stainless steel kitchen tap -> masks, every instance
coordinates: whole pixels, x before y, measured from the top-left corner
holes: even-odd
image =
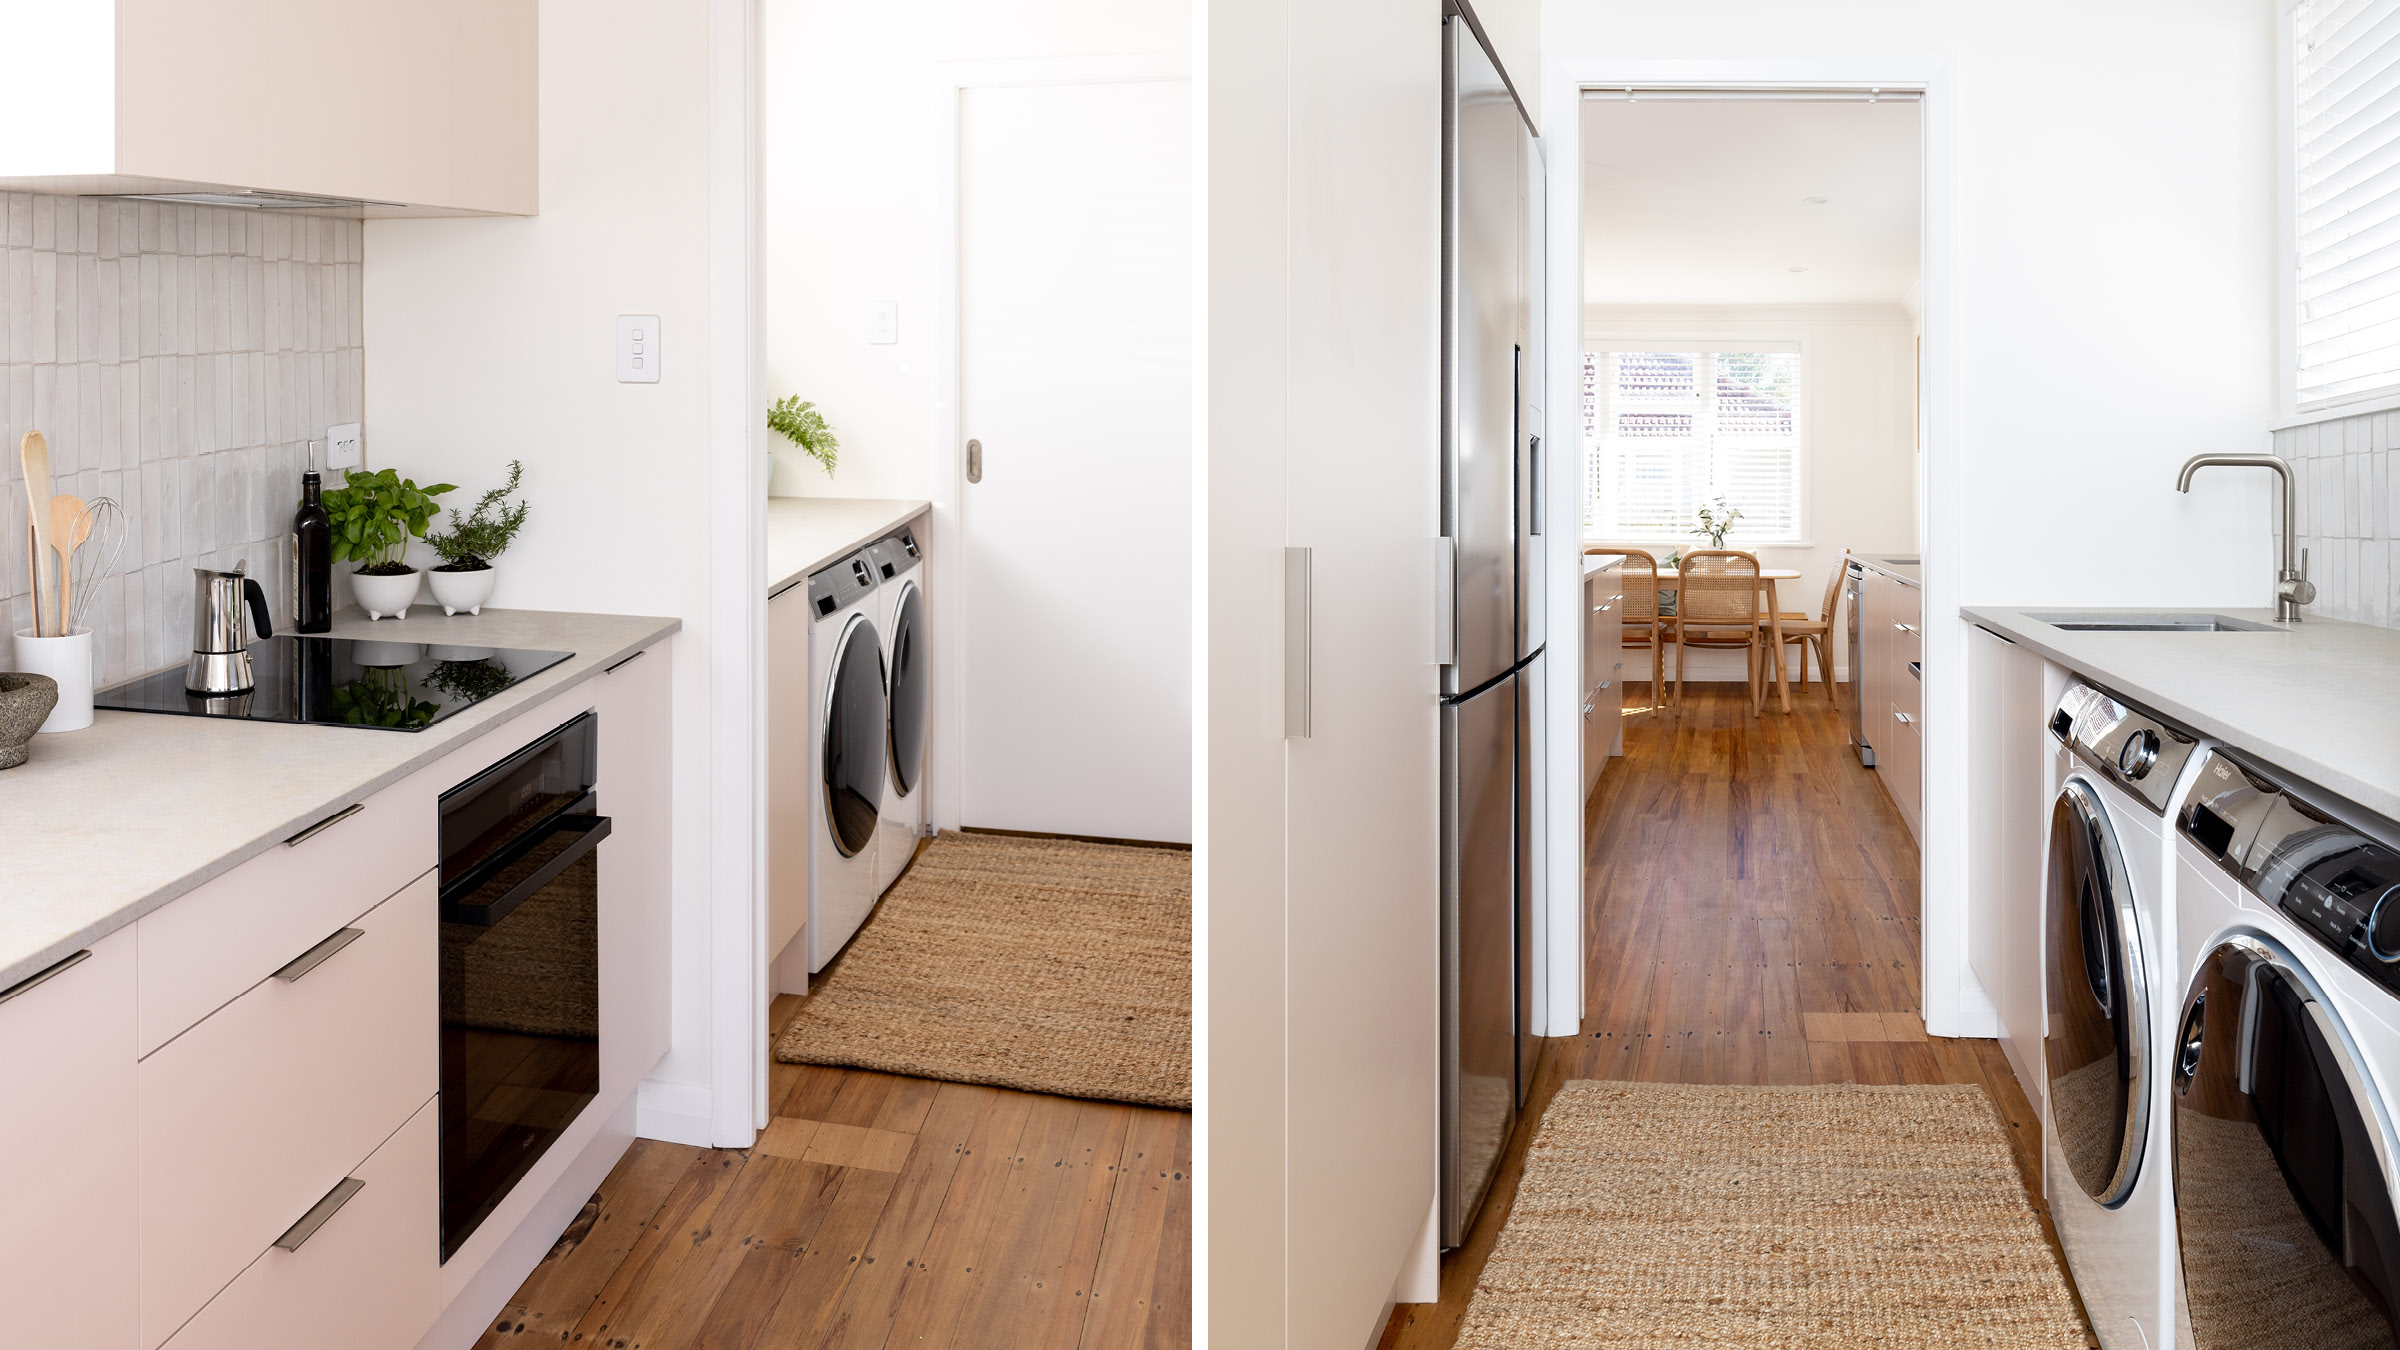
[[[2177,483],[2177,491],[2188,493],[2194,473],[2202,467],[2262,467],[2274,470],[2282,480],[2282,557],[2275,588],[2278,622],[2300,622],[2302,606],[2313,603],[2317,590],[2307,578],[2307,550],[2299,548],[2295,566],[2296,520],[2293,476],[2287,462],[2275,455],[2205,454],[2193,457],[2182,466]]]

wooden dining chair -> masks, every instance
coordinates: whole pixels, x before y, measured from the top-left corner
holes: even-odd
[[[1585,549],[1585,554],[1613,554],[1622,555],[1621,648],[1648,648],[1652,656],[1651,706],[1655,708],[1661,701],[1665,647],[1674,630],[1675,618],[1658,613],[1658,566],[1653,554],[1639,549],[1601,546]]]
[[[1846,550],[1829,577],[1818,614],[1813,616],[1797,612],[1785,612],[1778,615],[1784,644],[1799,644],[1799,684],[1804,694],[1808,678],[1808,657],[1813,647],[1829,702],[1839,702],[1832,678],[1829,650],[1847,568],[1848,555]],[[1770,631],[1770,620],[1762,619],[1762,630]],[[1778,652],[1775,659],[1780,660],[1783,653]]]
[[[1759,604],[1760,568],[1757,558],[1748,552],[1710,549],[1687,552],[1682,558],[1677,584],[1679,594],[1675,622],[1677,657],[1675,701],[1680,704],[1688,648],[1744,648],[1753,716],[1760,712],[1766,685],[1764,660],[1769,642],[1760,628],[1765,616]]]

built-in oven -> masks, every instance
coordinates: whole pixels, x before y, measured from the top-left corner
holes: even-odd
[[[596,1096],[599,1088],[599,845],[612,829],[597,800],[598,716],[589,711],[440,796],[439,807],[440,887],[440,1212],[443,1260],[452,1256]]]

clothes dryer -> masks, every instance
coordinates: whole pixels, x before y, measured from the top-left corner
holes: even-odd
[[[2400,1346],[2400,1221],[2395,1220],[2395,1140],[2391,1092],[2400,1061],[2400,826],[2233,749],[2206,752],[2178,801],[2176,846],[2183,985],[2173,1044],[2171,1133],[2175,1175],[2177,1344],[2205,1350]]]
[[[810,973],[822,970],[863,924],[878,896],[876,862],[886,755],[887,701],[882,645],[873,613],[880,583],[866,549],[809,577],[811,679],[809,704],[813,712],[809,913],[807,929]]]
[[[2066,752],[2049,828],[2044,917],[2044,1184],[2059,1237],[2095,1332],[2107,1350],[2159,1350],[2171,1317],[2172,1297],[2166,1277],[2173,1211],[2165,1131],[2164,1023],[2167,954],[2173,950],[2165,816],[2198,742],[2193,734],[2086,682],[2071,682],[2050,723]]]
[[[905,528],[873,544],[867,551],[879,584],[877,605],[888,694],[886,745],[887,764],[881,793],[875,883],[877,896],[888,889],[909,864],[928,819],[924,778],[930,699],[930,675],[925,644],[926,612],[921,551],[912,530]]]

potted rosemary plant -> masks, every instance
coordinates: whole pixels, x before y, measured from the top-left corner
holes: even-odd
[[[521,479],[521,462],[512,460],[505,484],[484,493],[470,513],[447,530],[428,537],[427,542],[445,561],[427,574],[436,600],[450,616],[462,610],[479,615],[482,604],[489,602],[498,574],[492,560],[504,552],[524,525],[529,505],[521,500],[509,505],[507,498],[518,490]]]
[[[422,488],[388,468],[369,475],[346,470],[342,486],[323,493],[322,503],[331,521],[334,562],[354,561],[358,564],[351,575],[353,593],[372,621],[390,615],[403,618],[418,594],[420,572],[404,560],[409,539],[424,538],[427,522],[442,509],[432,498],[455,490],[455,485],[443,483]]]

